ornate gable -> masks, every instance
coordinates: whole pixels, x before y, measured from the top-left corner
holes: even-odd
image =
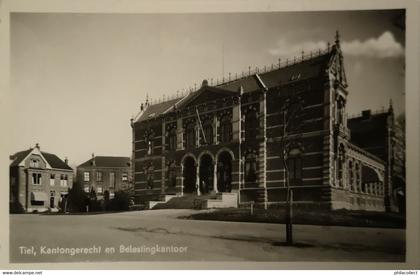
[[[343,56],[340,45],[339,36],[338,32],[337,31],[336,38],[334,49],[335,53],[332,57],[329,63],[328,67],[330,71],[335,77],[335,78],[345,89],[348,85],[347,84],[347,80],[344,67]]]
[[[211,101],[228,97],[239,95],[239,92],[234,92],[214,87],[210,86],[208,86],[206,81],[203,81],[203,84],[201,88],[195,92],[186,97],[183,101],[178,104],[177,108],[180,109],[198,105]]]

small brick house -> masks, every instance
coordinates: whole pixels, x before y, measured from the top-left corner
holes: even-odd
[[[31,212],[36,211],[40,212],[49,210],[57,211],[62,198],[68,194],[68,189],[72,187],[73,179],[73,170],[68,164],[68,159],[62,160],[54,154],[41,151],[38,143],[36,146],[27,150],[18,152],[10,157],[10,202],[13,203],[19,202],[26,212]]]
[[[111,198],[116,191],[125,191],[129,192],[132,188],[131,171],[131,162],[129,157],[103,156],[96,156],[92,153],[92,158],[85,162],[77,166],[77,173],[76,177],[78,182],[82,185],[85,192],[89,192],[93,189],[97,193],[98,198],[102,198],[106,191],[108,191]]]

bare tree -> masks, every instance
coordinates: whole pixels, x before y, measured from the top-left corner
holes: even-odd
[[[285,99],[281,109],[283,116],[283,134],[281,138],[282,158],[285,171],[286,195],[286,245],[293,245],[293,190],[291,187],[289,175],[290,175],[288,161],[292,150],[296,145],[301,136],[300,129],[302,125],[301,119],[303,111],[303,101],[301,97],[293,94],[286,99]]]

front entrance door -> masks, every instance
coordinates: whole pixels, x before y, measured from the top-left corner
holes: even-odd
[[[206,154],[201,157],[200,162],[200,172],[199,170],[200,176],[200,189],[201,193],[205,194],[212,190],[213,190],[213,161],[210,155]]]
[[[184,192],[187,193],[192,193],[196,191],[196,171],[195,160],[191,157],[186,157],[183,164],[183,182]]]
[[[50,208],[54,208],[55,206],[55,193],[56,192],[52,191],[50,193]]]
[[[231,184],[232,180],[232,159],[231,155],[227,152],[224,152],[219,155],[218,159],[217,170],[217,187],[219,192],[231,192],[232,188]]]

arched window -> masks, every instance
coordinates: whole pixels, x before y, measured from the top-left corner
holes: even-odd
[[[232,123],[230,117],[227,115],[225,115],[221,117],[220,122],[220,142],[224,143],[229,142],[232,140]]]
[[[349,179],[350,190],[355,191],[356,191],[356,185],[354,181],[354,176],[353,165],[352,161],[349,161],[348,165]]]
[[[256,183],[257,177],[257,166],[256,155],[253,153],[249,153],[246,155],[245,162],[245,182],[248,183]]]
[[[154,141],[154,137],[152,133],[151,133],[147,135],[145,140],[147,148],[147,155],[152,155],[153,153]]]
[[[337,178],[339,185],[339,186],[343,186],[344,181],[343,176],[344,178],[344,171],[343,167],[345,160],[345,151],[343,143],[342,145],[341,143],[338,150],[337,165]]]
[[[360,183],[361,179],[359,165],[357,162],[355,165],[355,185],[356,191],[361,191],[360,188]]]
[[[211,119],[207,119],[209,120],[205,120],[203,124],[203,129],[205,137],[205,140],[203,136],[202,138],[202,132],[201,135],[201,144],[212,144],[213,142],[213,128]]]
[[[298,149],[292,149],[289,153],[287,160],[288,176],[290,186],[291,185],[301,185],[302,183],[302,164],[301,151]]]
[[[187,149],[191,149],[196,147],[196,133],[195,124],[191,122],[192,123],[187,124],[186,128],[185,139],[185,146]]]
[[[248,141],[255,140],[258,134],[259,124],[257,114],[258,113],[254,110],[250,110],[246,113],[245,120],[245,140]]]
[[[345,103],[343,98],[339,98],[336,102],[336,114],[337,122],[338,124],[342,124],[344,123]]]
[[[177,132],[176,128],[172,128],[169,130],[168,137],[168,150],[171,151],[175,151],[177,146]]]

